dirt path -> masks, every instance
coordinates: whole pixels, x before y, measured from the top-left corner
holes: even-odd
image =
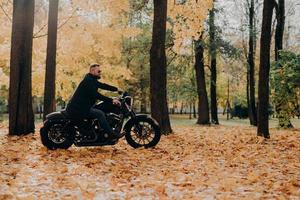
[[[300,130],[286,131],[271,130],[271,140],[266,141],[255,136],[255,129],[250,127],[228,127],[222,126],[202,127],[194,126],[190,127],[174,126],[175,134],[163,137],[156,149],[133,149],[122,140],[115,146],[84,148],[73,147],[68,150],[49,151],[42,146],[38,134],[21,137],[8,137],[2,128],[0,135],[0,199],[153,199],[300,199]]]

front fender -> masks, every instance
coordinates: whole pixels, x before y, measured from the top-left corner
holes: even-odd
[[[155,119],[148,115],[144,114],[139,114],[137,115],[133,118],[132,118],[126,122],[125,127],[124,125],[124,130],[126,131],[130,131],[130,129],[133,125],[135,123],[139,121],[148,120],[154,121],[153,122],[156,127],[154,128],[160,129],[160,127],[158,123]]]

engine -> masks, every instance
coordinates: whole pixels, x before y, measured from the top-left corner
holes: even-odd
[[[106,114],[106,115],[108,122],[112,128],[118,131],[120,131],[122,127],[122,123],[123,121],[122,116],[112,113],[110,113]]]

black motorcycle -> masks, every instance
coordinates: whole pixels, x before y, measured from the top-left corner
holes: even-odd
[[[76,146],[96,146],[113,145],[117,143],[119,139],[113,139],[101,128],[97,119],[84,119],[82,120],[74,119],[64,111],[54,112],[47,115],[43,126],[40,130],[41,139],[44,146],[45,146],[49,149],[68,149],[73,144]],[[113,105],[112,103],[102,102],[95,104],[94,108],[102,110],[105,114],[110,125],[114,130],[125,136],[127,143],[134,148],[145,147],[145,148],[154,147],[159,142],[161,135],[160,128],[157,122],[152,118],[147,115],[142,114],[136,115],[132,108],[133,101],[131,95],[130,97],[126,91],[120,95],[119,99],[122,105]],[[126,120],[125,126],[123,125]]]

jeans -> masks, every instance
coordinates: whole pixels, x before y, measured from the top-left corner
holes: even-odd
[[[88,117],[91,118],[97,118],[101,127],[102,128],[108,133],[110,134],[114,132],[113,131],[109,124],[107,120],[104,112],[100,110],[92,108],[91,107]]]

